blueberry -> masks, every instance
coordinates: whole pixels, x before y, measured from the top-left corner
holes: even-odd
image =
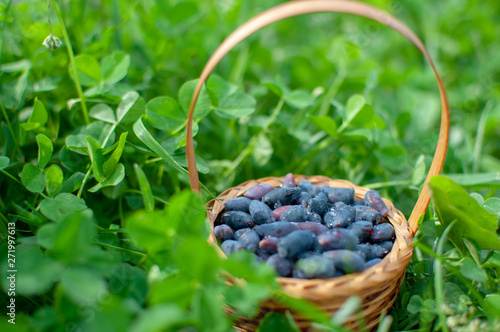
[[[355,249],[356,245],[358,243],[358,239],[351,231],[341,228],[337,228],[324,233],[323,233],[318,236],[318,240],[319,244],[327,250],[343,249],[347,249],[351,250]]]
[[[331,210],[325,214],[323,219],[326,226],[330,228],[346,227],[355,220],[355,210],[351,206],[343,205]]]
[[[301,192],[301,188],[277,188],[263,196],[261,200],[270,207],[274,209],[287,205],[291,205],[293,201],[297,199]]]
[[[293,205],[286,205],[272,211],[272,214],[274,218],[276,221],[279,220],[280,217],[282,213],[286,211],[288,208],[292,206]]]
[[[306,218],[306,221],[320,223],[322,223],[322,219],[320,215],[318,213],[314,212],[309,212]]]
[[[290,233],[284,237],[282,237],[278,243],[278,254],[282,257],[292,259],[296,259],[299,254],[305,251],[307,251],[313,248],[315,240],[315,237],[313,233],[307,230],[299,230]]]
[[[369,206],[373,208],[382,214],[383,217],[386,217],[388,213],[388,209],[378,192],[374,190],[370,190],[365,194],[364,199],[365,205]]]
[[[295,188],[296,186],[294,178],[292,173],[288,173],[285,177],[285,178],[281,186],[281,187],[286,188]]]
[[[321,189],[315,186],[308,181],[304,180],[299,183],[298,186],[302,191],[304,191],[308,192],[311,196],[316,196],[320,191],[321,193]]]
[[[302,222],[306,221],[307,216],[307,212],[305,207],[301,205],[296,205],[292,206],[282,213],[279,220],[281,221],[294,222]]]
[[[368,240],[373,232],[374,231],[372,223],[367,221],[356,221],[348,226],[347,229],[351,230],[358,238],[360,242],[364,242]]]
[[[224,205],[227,211],[240,211],[248,213],[249,211],[249,205],[251,201],[249,198],[245,197],[237,197],[235,198],[229,199]]]
[[[216,237],[220,242],[224,242],[226,240],[233,239],[234,232],[233,231],[228,225],[222,224],[224,225],[219,225],[214,227],[214,233]]]
[[[376,258],[372,259],[366,262],[364,266],[365,270],[368,269],[373,266],[382,261],[383,260],[379,258]]]
[[[373,224],[377,224],[381,222],[382,218],[382,214],[378,212],[378,211],[372,208],[362,205],[363,206],[359,205],[360,206],[355,206],[354,208],[356,212],[356,220],[363,220],[371,222]]]
[[[336,272],[335,266],[333,260],[327,258],[319,255],[315,255],[309,257],[298,260],[296,264],[296,269],[302,272],[301,276],[306,279],[321,278],[330,278],[335,276]]]
[[[263,183],[261,183],[255,185],[248,189],[244,195],[245,196],[250,199],[256,200],[260,200],[264,195],[275,189],[272,185]]]
[[[236,251],[243,250],[243,247],[241,243],[237,241],[231,240],[227,240],[222,243],[221,247],[224,252],[227,256],[231,255],[232,253]]]
[[[355,248],[354,252],[361,256],[366,262],[375,258],[381,258],[385,256],[386,252],[383,248],[378,245],[370,244],[358,244]]]
[[[255,252],[259,246],[259,243],[260,239],[258,234],[253,230],[249,228],[245,228],[239,230],[235,232],[234,236],[235,240],[236,240],[241,243],[243,247],[251,251]]]
[[[296,231],[301,229],[297,225],[287,222],[274,222],[274,223],[258,225],[254,229],[261,238],[266,237],[282,237],[287,235],[292,232]]]
[[[327,188],[322,187],[323,191],[327,196],[330,202],[333,203],[340,202],[344,202],[345,204],[350,205],[354,203],[354,189],[350,188],[333,188],[329,187],[329,189]]]
[[[352,205],[355,206],[364,206],[364,200],[361,200],[355,199]]]
[[[308,206],[312,198],[312,197],[308,192],[302,191],[298,197],[294,202],[294,203],[299,205]]]
[[[262,224],[274,222],[275,220],[273,216],[272,210],[265,204],[257,200],[253,200],[250,202],[249,209],[250,215],[252,216],[256,224]]]
[[[280,238],[274,237],[266,237],[259,242],[259,249],[261,249],[271,254],[276,254],[277,252],[277,246],[279,239]]]
[[[316,222],[311,222],[307,221],[309,222],[300,222],[295,224],[302,230],[308,230],[312,232],[313,234],[318,235],[326,232],[330,230],[324,225]]]
[[[349,250],[332,250],[330,251],[326,251],[322,253],[323,257],[329,258],[334,262],[335,268],[343,272],[344,274],[348,274],[363,271],[364,269],[364,259],[357,254]]]
[[[372,234],[371,235],[371,240],[374,242],[380,242],[389,241],[393,239],[394,237],[394,227],[389,223],[383,223],[374,226],[374,230]]]
[[[278,275],[282,276],[283,277],[287,277],[291,275],[294,268],[294,263],[290,260],[280,256],[281,255],[275,254],[268,258],[266,263],[270,266],[274,268]]]
[[[224,213],[221,218],[221,222],[228,225],[230,227],[234,230],[236,230],[244,228],[253,227],[255,223],[251,215],[247,213],[240,211],[231,211]]]
[[[328,200],[324,193],[319,193],[316,197],[312,198],[309,202],[308,207],[310,211],[318,213],[319,215],[323,215],[327,212],[329,207],[328,202]]]

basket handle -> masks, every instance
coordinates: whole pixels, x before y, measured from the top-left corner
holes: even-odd
[[[430,196],[427,183],[431,177],[440,173],[443,166],[448,144],[449,128],[449,108],[445,91],[442,81],[422,41],[404,24],[387,13],[366,4],[354,1],[336,0],[297,0],[278,5],[266,11],[251,19],[237,29],[223,41],[210,58],[204,68],[200,76],[191,101],[189,110],[186,135],[186,152],[191,188],[194,192],[200,193],[200,185],[196,166],[192,133],[193,114],[197,99],[203,85],[212,71],[223,57],[239,43],[253,33],[270,24],[288,18],[304,14],[324,12],[336,12],[352,14],[369,18],[388,26],[403,35],[417,47],[430,64],[437,80],[441,101],[441,123],[438,143],[435,152],[424,186],[410,217],[409,222],[412,234],[416,233],[419,218],[424,214],[430,201]]]

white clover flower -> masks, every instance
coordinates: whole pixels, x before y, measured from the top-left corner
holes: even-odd
[[[43,45],[44,46],[49,49],[52,50],[54,50],[60,47],[62,44],[61,40],[57,37],[55,37],[52,33],[44,40]]]

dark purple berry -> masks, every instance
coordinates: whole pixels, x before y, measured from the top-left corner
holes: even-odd
[[[308,207],[310,211],[318,213],[319,215],[323,215],[327,212],[329,207],[328,200],[324,193],[319,193],[316,197],[312,198],[309,202]]]
[[[354,250],[358,243],[358,239],[351,231],[341,228],[337,228],[324,233],[323,233],[318,236],[318,240],[319,244],[327,250],[346,249],[350,250]]]
[[[297,225],[287,222],[274,222],[274,223],[258,225],[254,229],[261,238],[268,237],[282,237],[287,235],[292,232],[296,231],[301,229]]]
[[[376,258],[372,259],[368,261],[364,264],[364,268],[365,270],[368,269],[382,261],[383,260],[379,258]]]
[[[371,235],[371,240],[374,242],[378,243],[392,240],[394,237],[394,227],[389,223],[383,223],[374,226],[374,230],[372,234]]]
[[[355,199],[352,205],[355,206],[364,206],[364,200],[361,200]]]
[[[219,225],[214,227],[214,233],[216,237],[220,242],[224,242],[226,240],[233,239],[234,233],[232,229],[227,225],[223,224],[224,225]]]
[[[373,232],[374,231],[372,223],[367,221],[356,221],[348,226],[347,229],[351,230],[358,238],[360,242],[364,242],[368,240]]]
[[[235,198],[229,199],[224,205],[227,211],[240,211],[248,213],[249,211],[249,205],[251,201],[249,198],[245,197],[237,197]]]
[[[313,234],[318,235],[326,232],[330,230],[324,225],[316,222],[300,222],[295,224],[302,230],[308,230],[312,232]]]
[[[265,204],[257,200],[252,200],[249,206],[249,210],[250,214],[253,218],[256,224],[262,224],[274,222],[275,220],[273,216],[272,210]]]
[[[305,273],[301,270],[297,269],[294,269],[292,275],[293,278],[300,279],[306,279]]]
[[[329,201],[332,203],[340,202],[344,202],[345,204],[350,205],[354,203],[354,189],[350,188],[333,188],[329,187],[330,189],[323,187],[322,188],[323,190],[327,196]]]
[[[255,185],[248,189],[244,195],[245,196],[250,199],[255,200],[259,200],[266,194],[275,189],[272,185],[263,183],[261,183]]]
[[[243,250],[243,247],[241,243],[237,241],[231,240],[227,240],[222,243],[221,247],[224,252],[227,256],[231,255],[232,253],[236,251]]]
[[[309,212],[307,216],[306,221],[320,223],[322,223],[322,219],[320,215],[318,213],[314,212]]]
[[[234,236],[235,240],[236,240],[241,243],[243,247],[251,251],[255,252],[259,246],[259,243],[260,239],[257,233],[253,230],[249,228],[245,228],[239,230],[235,232]]]
[[[271,254],[266,251],[259,248],[258,248],[255,253],[259,261],[267,261],[268,259],[272,254]]]
[[[361,256],[366,262],[375,258],[381,258],[385,256],[385,250],[381,247],[377,245],[371,244],[357,244],[355,248],[354,252]]]
[[[274,268],[278,275],[282,276],[283,277],[287,277],[291,275],[294,268],[294,263],[290,260],[280,256],[281,255],[275,254],[268,258],[266,263],[270,266]]]
[[[379,242],[379,246],[383,248],[386,252],[387,253],[388,253],[392,250],[393,246],[393,242],[391,241],[384,241],[380,243]]]
[[[307,251],[313,248],[315,240],[315,237],[313,233],[307,230],[299,230],[291,233],[280,239],[278,243],[278,254],[282,257],[292,259],[296,259],[299,254],[305,251]]]
[[[298,259],[302,259],[307,258],[314,256],[321,256],[321,253],[314,251],[307,251],[303,252],[298,255]]]
[[[308,206],[310,201],[311,201],[312,197],[308,192],[302,191],[294,203],[299,205]]]
[[[280,217],[282,213],[286,211],[288,208],[292,206],[293,205],[285,205],[287,206],[283,206],[272,211],[273,216],[276,221],[279,220]]]
[[[333,260],[327,258],[319,255],[314,255],[309,257],[298,260],[296,264],[296,270],[303,272],[303,277],[307,279],[322,278],[330,278],[335,276],[336,271],[335,266]]]
[[[281,221],[294,222],[302,222],[306,221],[307,216],[307,212],[305,207],[301,205],[296,205],[292,206],[282,213],[279,220]]]
[[[294,178],[292,173],[288,173],[285,177],[285,178],[281,186],[281,187],[286,188],[295,188],[296,186]]]
[[[330,228],[337,228],[341,227],[344,228],[354,221],[355,217],[355,213],[354,209],[350,206],[346,205],[343,205],[330,211],[325,214],[323,219],[326,226]]]
[[[254,225],[254,221],[251,215],[247,213],[239,211],[231,211],[224,213],[221,218],[222,223],[226,224],[234,230],[236,230],[244,228],[253,227]]]
[[[279,239],[280,238],[274,237],[266,237],[259,242],[259,248],[271,254],[276,254],[277,252],[277,246]]]
[[[369,206],[373,208],[382,214],[383,217],[386,217],[388,213],[388,209],[386,205],[383,201],[380,195],[377,191],[373,190],[370,190],[365,194],[364,199],[365,205]]]
[[[330,251],[326,251],[322,253],[323,257],[329,258],[334,262],[335,268],[343,272],[344,274],[348,274],[363,271],[364,269],[364,259],[357,254],[349,250],[332,250]]]
[[[373,224],[377,224],[381,222],[382,218],[382,214],[380,213],[376,210],[372,208],[368,207],[364,205],[358,205],[360,206],[355,206],[354,208],[356,212],[356,220],[362,220],[371,222]]]
[[[312,196],[316,196],[320,191],[321,193],[321,189],[315,186],[308,181],[304,180],[299,183],[298,186],[302,191],[306,191],[307,192]]]
[[[276,209],[283,206],[287,205],[291,205],[293,201],[297,199],[301,192],[301,188],[276,188],[276,189],[266,194],[261,198],[262,202],[266,204],[273,209]]]

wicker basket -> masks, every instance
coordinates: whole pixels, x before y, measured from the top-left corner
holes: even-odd
[[[340,307],[349,296],[356,295],[362,300],[362,313],[368,330],[375,328],[378,324],[383,310],[389,311],[397,295],[413,251],[412,240],[418,226],[418,220],[426,210],[430,200],[427,184],[424,186],[408,221],[400,211],[389,201],[384,199],[389,210],[388,219],[395,228],[396,238],[392,251],[379,263],[365,271],[336,278],[307,280],[281,277],[277,279],[286,293],[291,296],[306,299],[315,303],[331,315]],[[318,0],[302,0],[289,2],[275,7],[255,17],[243,25],[226,38],[210,58],[201,74],[191,102],[188,119],[186,152],[192,191],[201,192],[196,167],[192,134],[192,123],[194,107],[203,84],[219,61],[235,46],[251,34],[272,23],[286,18],[309,13],[328,12],[341,12],[367,17],[386,25],[397,31],[412,42],[419,49],[430,64],[437,79],[441,100],[441,125],[438,143],[426,181],[432,176],[439,174],[443,165],[448,142],[449,124],[449,109],[443,84],[431,59],[420,39],[405,25],[390,15],[368,5],[352,1]],[[218,215],[224,208],[223,203],[232,198],[241,196],[252,186],[259,183],[266,183],[278,187],[283,181],[283,177],[269,177],[248,181],[226,190],[215,200],[210,201],[207,205],[209,219],[213,225]],[[261,303],[261,310],[257,316],[251,319],[239,319],[235,326],[241,331],[256,331],[261,318],[269,311],[282,312],[288,309],[272,299]],[[368,189],[344,180],[335,180],[322,176],[311,176],[295,175],[296,183],[306,179],[316,186],[327,185],[334,187],[349,187],[354,189],[356,198],[362,198]],[[306,330],[310,327],[310,321],[292,312],[296,322],[301,329]],[[349,328],[357,328],[357,317],[352,316],[344,324]],[[213,233],[208,240],[224,255],[218,246]]]

